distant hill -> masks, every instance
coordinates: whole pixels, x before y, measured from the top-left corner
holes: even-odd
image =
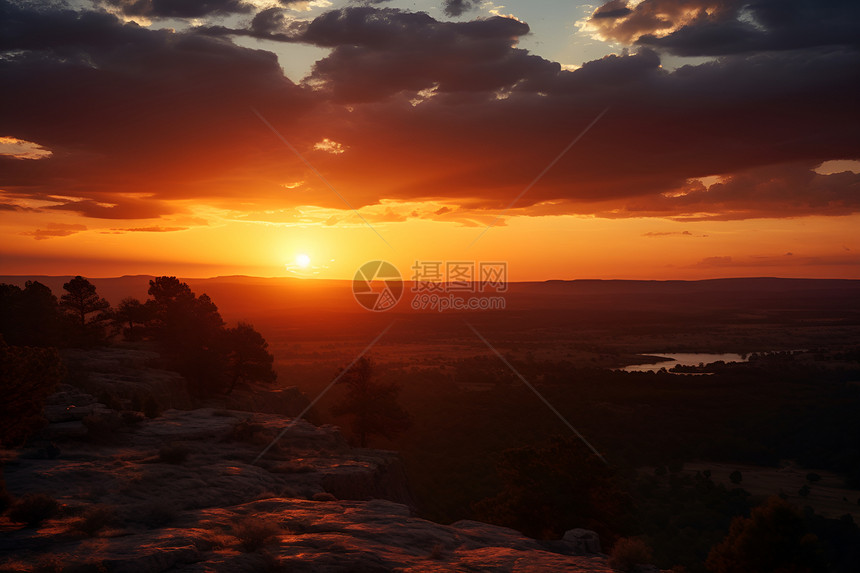
[[[834,279],[806,279],[762,277],[701,280],[697,281],[581,280],[510,283],[504,295],[507,311],[575,312],[579,315],[623,313],[627,311],[654,313],[696,313],[731,310],[737,312],[784,311],[793,313],[808,312],[845,318],[850,313],[860,313],[860,280]],[[209,278],[181,278],[198,294],[207,293],[226,315],[243,316],[290,310],[297,313],[344,313],[367,314],[353,299],[350,280],[326,280],[283,277],[220,276]],[[154,277],[147,274],[109,278],[90,278],[100,293],[114,305],[127,296],[145,300],[149,283]],[[0,282],[23,286],[27,280],[36,280],[48,286],[59,297],[63,286],[72,276],[0,276]],[[407,303],[402,302],[388,314],[412,313]],[[409,300],[411,283],[406,282],[404,299]]]

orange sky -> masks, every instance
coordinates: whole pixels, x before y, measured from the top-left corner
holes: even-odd
[[[699,25],[732,27],[746,17],[712,1],[677,13],[660,7],[669,0],[647,0],[627,8],[547,8],[570,20],[553,29],[525,3],[511,3],[512,15],[485,6],[454,16],[428,4],[427,14],[404,6],[309,5],[306,10],[248,8],[240,14],[159,15],[152,6],[145,15],[84,9],[74,11],[3,4],[17,36],[4,39],[1,73],[9,80],[0,105],[17,111],[0,122],[0,274],[80,274],[96,277],[137,274],[296,276],[345,279],[365,260],[389,259],[406,275],[415,260],[507,261],[511,280],[595,278],[682,279],[745,276],[860,278],[860,116],[852,98],[860,84],[860,55],[854,43],[810,29],[755,12],[759,26],[730,45],[714,45],[696,36]],[[658,30],[649,15],[658,11],[672,21]],[[295,264],[300,253],[311,258],[308,267]]]

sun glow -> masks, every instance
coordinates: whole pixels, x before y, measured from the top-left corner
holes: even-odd
[[[303,253],[301,253],[295,256],[295,264],[301,268],[307,268],[310,264],[311,261],[309,256]]]

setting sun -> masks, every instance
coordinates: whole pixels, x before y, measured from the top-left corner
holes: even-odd
[[[295,256],[295,261],[298,266],[302,268],[307,268],[310,264],[310,257],[306,254],[302,253]]]

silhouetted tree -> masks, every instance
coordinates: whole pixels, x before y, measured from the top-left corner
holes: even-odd
[[[152,305],[147,305],[132,297],[127,297],[122,300],[113,312],[112,317],[113,322],[116,329],[121,332],[126,340],[139,340],[143,334],[143,328],[149,322],[152,312]]]
[[[74,331],[77,335],[76,342],[83,343],[91,343],[100,341],[104,339],[104,323],[109,317],[108,310],[110,306],[109,302],[97,294],[96,287],[86,279],[80,276],[74,278],[62,286],[67,292],[61,296],[59,305],[73,321]]]
[[[219,313],[217,307],[205,293],[197,297],[187,284],[180,281],[175,277],[162,276],[150,281],[149,295],[153,297],[151,327],[154,337],[161,342],[165,353],[172,359],[175,368],[188,379],[192,390],[200,396],[224,390],[226,374],[226,355],[224,329],[224,322]]]
[[[749,518],[738,517],[733,520],[728,534],[724,540],[713,548],[707,560],[707,568],[714,573],[757,573],[768,572],[791,573],[815,573],[826,570],[822,549],[817,537],[810,533],[800,511],[779,497],[771,497],[765,504],[753,509]]]
[[[61,328],[61,317],[56,298],[48,287],[36,281],[26,281],[24,289],[8,284],[0,284],[0,331],[9,345],[32,346],[55,346],[60,342]]]
[[[277,376],[272,367],[275,358],[267,350],[268,344],[262,335],[250,324],[239,322],[237,327],[227,329],[225,334],[228,353],[228,368],[230,380],[227,394],[231,393],[237,384],[252,382],[272,383],[276,380]]]
[[[375,366],[369,357],[362,357],[346,372],[338,382],[348,387],[347,393],[344,399],[332,408],[332,413],[337,416],[348,416],[352,418],[351,427],[359,447],[367,447],[369,436],[378,435],[391,439],[411,426],[411,418],[397,401],[400,389],[396,383],[381,383],[373,381]]]
[[[740,484],[741,483],[743,478],[742,474],[739,470],[735,470],[730,474],[729,478],[732,483],[736,485]]]
[[[176,277],[162,276],[150,281],[149,295],[153,297],[153,326],[159,338],[174,348],[181,349],[191,346],[212,346],[219,335],[224,324],[216,306],[206,294],[196,296],[187,284],[179,281]]]
[[[502,489],[498,495],[476,503],[473,508],[479,519],[519,530],[527,535],[538,538],[559,538],[566,530],[578,527],[596,530],[604,539],[610,539],[623,532],[630,507],[629,496],[618,487],[614,472],[578,439],[555,437],[546,444],[507,450],[502,453],[496,466]]]
[[[9,346],[0,335],[0,398],[0,443],[7,446],[20,445],[33,429],[37,428],[43,420],[41,413],[46,398],[59,382],[64,372],[59,356],[55,349]]]

